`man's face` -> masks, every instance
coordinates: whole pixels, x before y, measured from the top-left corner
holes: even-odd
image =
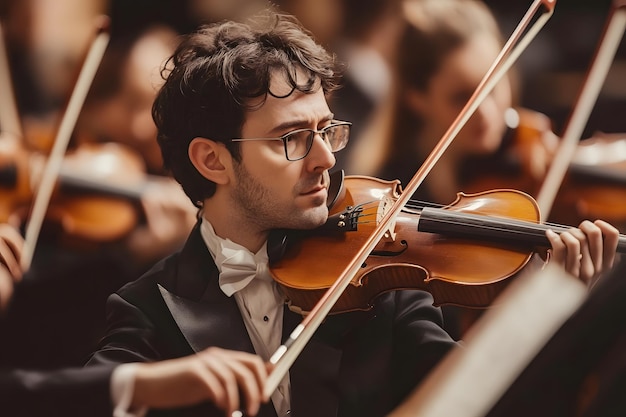
[[[241,208],[246,221],[250,221],[259,226],[260,230],[270,230],[276,228],[304,229],[317,227],[326,221],[328,214],[326,202],[329,179],[328,170],[335,164],[335,158],[321,137],[316,134],[311,150],[305,158],[295,161],[287,161],[282,141],[250,141],[240,142],[242,159],[240,163],[234,162],[234,184],[231,190],[231,198],[237,207]],[[241,138],[268,138],[279,137],[296,129],[309,128],[318,130],[330,124],[333,117],[321,88],[314,93],[306,94],[296,91],[284,98],[279,98],[269,95],[261,108],[248,112],[242,130]],[[271,91],[277,96],[285,96],[291,89],[280,76],[274,76],[272,82]]]

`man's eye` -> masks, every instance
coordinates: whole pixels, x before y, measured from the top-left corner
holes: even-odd
[[[296,131],[298,132],[293,132],[287,135],[285,138],[287,142],[291,142],[298,141],[308,136],[308,132],[306,131]]]

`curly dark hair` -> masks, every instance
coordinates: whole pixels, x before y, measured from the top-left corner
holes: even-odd
[[[272,95],[270,84],[272,74],[281,73],[292,86],[291,92],[296,90],[306,93],[313,93],[321,87],[326,94],[338,87],[340,68],[334,57],[313,40],[311,35],[293,16],[268,10],[252,18],[247,24],[228,21],[204,26],[197,31],[184,37],[179,46],[163,67],[161,73],[165,81],[153,104],[152,115],[158,129],[157,139],[160,145],[165,167],[170,170],[194,204],[200,206],[202,201],[215,193],[215,184],[202,176],[191,163],[188,156],[188,145],[195,137],[202,137],[225,143],[235,159],[240,160],[239,144],[229,140],[240,136],[246,111],[262,105],[268,94]],[[305,82],[297,83],[296,70],[304,71],[307,76]]]

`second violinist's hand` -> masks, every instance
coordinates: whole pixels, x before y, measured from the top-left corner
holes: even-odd
[[[211,347],[194,355],[160,362],[138,364],[135,380],[133,403],[134,407],[169,408],[190,405],[209,400],[229,415],[238,410],[246,411],[246,415],[253,416],[258,412],[262,399],[263,388],[268,375],[268,368],[259,356],[244,352],[234,351]],[[242,409],[240,394],[244,397],[246,408]]]
[[[20,282],[22,275],[22,271],[20,265],[20,258],[24,242],[22,237],[15,228],[7,224],[0,224],[0,313],[5,311],[13,293],[15,283]]]
[[[518,147],[518,151],[521,155],[520,159],[524,166],[525,171],[528,172],[535,181],[542,181],[546,174],[554,157],[559,144],[559,138],[551,131],[547,131],[542,133],[538,140],[529,141],[525,146]]]
[[[552,252],[551,261],[562,265],[565,270],[591,287],[603,273],[609,271],[614,265],[619,237],[619,231],[608,223],[598,219],[594,222],[585,220],[577,228],[573,228],[559,235],[549,230],[546,234],[552,245]]]
[[[146,224],[137,228],[130,236],[128,242],[129,248],[137,258],[147,260],[161,257],[171,252],[184,242],[196,221],[197,208],[191,202],[177,182],[171,178],[165,177],[155,181],[146,191],[141,200],[146,219]]]

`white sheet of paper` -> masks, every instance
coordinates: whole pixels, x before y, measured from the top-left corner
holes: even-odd
[[[587,294],[587,289],[583,283],[569,275],[560,267],[548,265],[542,272],[518,277],[496,300],[495,306],[488,310],[470,330],[464,340],[464,345],[452,351],[404,403],[391,413],[388,417],[432,417],[455,416],[474,417],[485,416],[503,394],[552,336],[583,302]]]

